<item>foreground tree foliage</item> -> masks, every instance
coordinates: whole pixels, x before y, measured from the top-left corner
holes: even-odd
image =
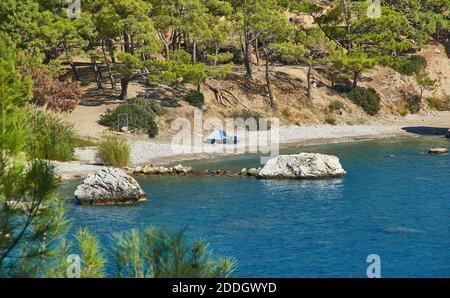
[[[1,133],[0,142],[1,155],[0,160],[0,276],[7,277],[18,276],[22,277],[45,276],[53,264],[59,257],[64,246],[59,237],[66,232],[68,222],[64,215],[64,203],[55,195],[56,185],[53,170],[45,161],[33,160],[27,163],[24,154],[31,132],[26,122],[28,114],[24,106],[32,97],[31,88],[31,80],[23,76],[17,69],[18,56],[0,45],[0,110],[2,117],[0,124]]]
[[[29,62],[24,59],[24,53],[0,40],[0,229],[0,277],[66,277],[69,267],[68,256],[79,252],[81,259],[80,277],[95,278],[108,276],[128,277],[227,277],[232,271],[235,263],[230,259],[212,259],[204,242],[185,243],[182,234],[169,234],[160,229],[150,229],[143,233],[133,231],[117,235],[103,246],[93,234],[84,229],[78,231],[73,241],[68,233],[71,223],[66,215],[69,202],[58,194],[54,169],[46,159],[51,152],[65,152],[64,142],[59,137],[69,137],[70,132],[62,130],[60,136],[51,135],[55,130],[53,126],[62,127],[58,118],[48,118],[45,111],[34,111],[28,105],[33,98],[32,79],[19,70]],[[107,265],[120,269],[107,275]],[[115,263],[108,264],[107,257]]]
[[[216,259],[212,258],[211,253],[206,242],[202,241],[187,242],[184,232],[172,233],[159,228],[150,228],[143,231],[133,230],[129,232],[116,234],[111,240],[115,244],[111,252],[113,256],[116,270],[115,274],[120,277],[157,278],[164,278],[173,277],[177,278],[196,277],[209,278],[228,277],[235,270],[235,261],[230,258],[222,258]]]
[[[144,230],[133,230],[114,234],[105,241],[106,246],[102,245],[97,236],[86,229],[80,229],[76,234],[76,247],[80,253],[82,264],[80,275],[83,278],[100,278],[110,276],[122,278],[226,278],[232,274],[236,266],[235,260],[231,258],[214,258],[206,242],[199,240],[190,242],[186,240],[186,236],[183,231],[175,233],[159,228],[152,227]]]

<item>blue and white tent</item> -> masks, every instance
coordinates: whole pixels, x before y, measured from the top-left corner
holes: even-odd
[[[209,144],[237,144],[238,142],[238,136],[228,135],[225,131],[221,130],[217,130],[213,132],[206,138],[205,142]]]
[[[215,130],[209,135],[205,141],[206,143],[215,144],[222,144],[226,143],[227,139],[227,135],[225,131],[221,130]]]

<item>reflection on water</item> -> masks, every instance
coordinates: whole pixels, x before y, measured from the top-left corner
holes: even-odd
[[[69,214],[75,219],[76,227],[87,226],[100,235],[104,239],[113,232],[154,225],[175,229],[188,227],[188,236],[206,238],[216,253],[236,257],[239,267],[236,276],[257,277],[365,277],[367,255],[374,253],[380,255],[382,260],[382,272],[384,277],[433,277],[450,276],[450,205],[449,200],[450,156],[429,156],[425,154],[430,147],[449,147],[449,141],[435,136],[408,139],[376,141],[289,149],[285,153],[314,152],[338,155],[349,175],[343,178],[314,181],[265,181],[241,177],[138,177],[139,181],[149,196],[149,202],[133,206],[93,207],[74,206]],[[259,156],[251,155],[188,163],[196,168],[239,170],[243,167],[258,167]],[[70,198],[77,183],[68,183],[61,188],[65,196]]]

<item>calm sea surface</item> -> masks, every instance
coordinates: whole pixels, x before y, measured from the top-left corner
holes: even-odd
[[[70,215],[75,220],[75,228],[88,227],[104,240],[113,232],[154,225],[176,230],[187,227],[187,237],[204,238],[209,242],[215,254],[233,256],[237,259],[238,269],[233,276],[240,277],[365,277],[367,265],[366,259],[369,254],[378,254],[381,258],[383,277],[450,277],[450,156],[427,156],[427,149],[433,147],[449,147],[450,141],[440,137],[420,137],[413,138],[318,146],[289,149],[282,153],[315,152],[337,155],[349,174],[346,178],[315,181],[260,181],[252,178],[200,177],[143,177],[137,179],[149,196],[149,202],[133,206],[107,207],[73,206]],[[188,164],[196,168],[238,170],[243,167],[259,167],[259,155],[248,155],[193,162]],[[79,181],[62,185],[62,193],[70,199]]]

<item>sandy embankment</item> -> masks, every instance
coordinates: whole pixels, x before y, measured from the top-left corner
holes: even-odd
[[[387,119],[377,124],[332,126],[328,125],[304,126],[286,126],[279,129],[280,146],[300,145],[304,146],[318,144],[349,142],[363,140],[404,136],[413,136],[423,134],[445,133],[446,128],[450,128],[450,112],[440,112],[427,115],[411,115],[403,118]],[[210,158],[220,156],[247,153],[243,145],[226,145],[224,149],[221,145],[203,145],[199,147],[181,146],[173,146],[168,142],[148,141],[133,141],[131,145],[132,165],[156,165],[188,160]],[[80,161],[69,163],[55,163],[57,174],[64,179],[81,178],[98,169],[101,166],[90,165],[95,158],[95,150],[78,150],[77,155]]]

